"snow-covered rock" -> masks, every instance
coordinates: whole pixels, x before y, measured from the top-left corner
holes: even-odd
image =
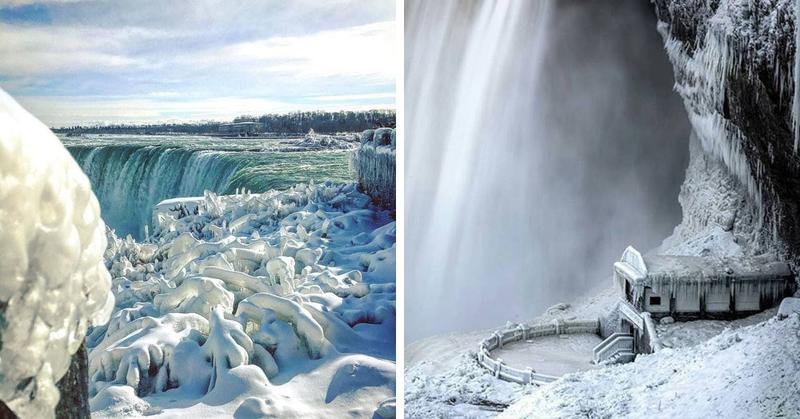
[[[789,297],[784,299],[781,303],[778,310],[777,317],[782,319],[790,316],[794,314],[800,315],[800,298]]]
[[[114,305],[114,296],[109,292],[111,282],[102,258],[106,247],[105,226],[101,219],[99,206],[88,179],[58,139],[41,123],[0,90],[0,214],[4,225],[0,229],[0,335],[2,342],[0,353],[0,398],[20,417],[52,418],[59,396],[55,383],[67,372],[72,354],[76,352],[83,341],[88,325],[105,323]]]

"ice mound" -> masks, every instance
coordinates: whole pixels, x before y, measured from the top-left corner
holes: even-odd
[[[312,131],[299,140],[281,142],[280,150],[285,152],[323,150],[351,150],[357,148],[359,141],[359,137],[354,134],[338,134],[334,135],[318,134]]]
[[[0,398],[20,417],[54,417],[54,409],[60,396],[54,384],[67,372],[73,355],[82,343],[89,323],[101,324],[106,322],[113,306],[110,278],[102,259],[106,244],[105,230],[97,200],[91,190],[89,181],[57,138],[41,123],[23,109],[9,96],[0,89],[0,215],[5,220],[0,232],[0,335],[2,342],[0,353]]]
[[[154,233],[147,243],[117,238],[110,230],[106,261],[112,275],[117,304],[109,324],[91,330],[88,341],[93,414],[110,417],[124,411],[169,415],[192,413],[241,417],[276,415],[280,416],[317,417],[351,415],[372,417],[378,409],[386,415],[388,400],[394,393],[395,279],[395,224],[389,211],[377,207],[352,184],[325,184],[298,185],[287,190],[219,196],[209,192],[203,197],[174,199],[162,202],[154,210]]]
[[[352,165],[356,174],[360,188],[377,201],[390,207],[394,207],[395,198],[396,130],[389,128],[380,128],[375,130],[365,130],[361,136],[361,144],[354,154],[352,161]]]

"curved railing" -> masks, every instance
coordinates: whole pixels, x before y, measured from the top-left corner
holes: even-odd
[[[598,319],[590,320],[565,320],[557,319],[552,322],[532,325],[519,324],[496,332],[490,337],[480,342],[477,357],[478,363],[493,373],[496,378],[521,384],[533,384],[542,385],[554,381],[560,377],[538,373],[533,368],[519,369],[504,364],[501,358],[494,359],[490,352],[509,343],[544,336],[566,334],[583,334],[587,333],[600,334],[600,323]]]

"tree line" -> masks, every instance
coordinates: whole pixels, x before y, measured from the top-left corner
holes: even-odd
[[[369,110],[367,111],[308,111],[279,114],[267,114],[259,116],[245,115],[234,118],[233,123],[248,122],[256,122],[256,132],[260,133],[283,134],[303,134],[312,130],[319,133],[356,132],[379,127],[395,127],[395,110]],[[55,133],[74,134],[136,134],[140,135],[155,134],[215,134],[220,132],[220,126],[231,122],[204,121],[204,122],[143,124],[125,124],[83,125],[53,129]]]

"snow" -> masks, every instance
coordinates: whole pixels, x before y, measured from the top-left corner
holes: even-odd
[[[89,334],[90,392],[93,415],[99,417],[141,414],[169,417],[190,415],[248,417],[372,417],[379,411],[384,418],[393,416],[395,384],[395,224],[388,211],[377,207],[352,184],[325,183],[296,186],[286,190],[218,196],[210,192],[201,197],[174,199],[157,205],[153,215],[155,227],[149,242],[141,243],[109,233],[108,261],[118,302],[108,326],[94,328]]]
[[[800,314],[800,298],[789,297],[784,299],[781,303],[779,307],[777,315],[779,318],[783,318],[788,317],[794,314]]]
[[[792,277],[792,273],[787,263],[774,260],[772,255],[765,255],[758,257],[721,257],[678,255],[667,255],[651,254],[643,257],[648,268],[648,277],[654,281],[664,278],[669,281],[715,281],[727,276],[734,276],[739,281],[757,281],[765,279],[773,280]]]
[[[601,336],[589,334],[564,334],[566,335],[544,336],[531,339],[526,341],[507,344],[503,347],[492,351],[492,357],[502,359],[503,363],[517,369],[533,368],[537,373],[558,376],[568,373],[595,368],[596,366],[591,363],[593,348],[602,342]]]
[[[72,356],[78,349],[90,323],[99,324],[106,322],[114,303],[109,275],[102,260],[106,240],[98,202],[90,187],[89,181],[67,151],[50,131],[0,89],[0,177],[0,215],[4,224],[0,231],[0,278],[0,334],[2,341],[0,352],[0,398],[20,417],[54,418],[54,409],[60,397],[54,384],[67,372]]]
[[[475,350],[481,341],[492,334],[489,329],[436,336],[416,342],[406,347],[405,354],[406,365],[405,378],[405,415],[410,418],[447,417],[468,417],[473,418],[492,417],[525,395],[535,391],[536,387],[528,387],[495,378],[492,373],[477,363]],[[550,308],[531,323],[544,323],[559,318],[592,318],[609,312],[619,298],[611,288],[596,290],[574,304],[558,304]],[[573,346],[577,353],[564,353],[559,355],[561,360],[575,360],[576,364],[569,363],[566,367],[580,367],[591,368],[591,349],[581,344],[579,334],[569,337],[578,339]],[[541,359],[554,349],[550,344],[555,342],[543,341],[542,345],[526,357]],[[529,348],[528,343],[519,345],[520,350]],[[585,357],[586,365],[579,360]],[[509,344],[508,349],[516,346]],[[566,346],[570,346],[568,339]]]
[[[537,416],[542,417],[681,417],[689,418],[726,417],[797,417],[800,413],[800,405],[797,401],[800,396],[800,370],[796,362],[796,349],[800,343],[800,317],[794,315],[783,321],[773,319],[751,326],[726,331],[706,342],[695,346],[676,349],[664,349],[653,355],[640,356],[632,363],[570,375],[546,387],[512,406],[499,416],[510,418]]]

